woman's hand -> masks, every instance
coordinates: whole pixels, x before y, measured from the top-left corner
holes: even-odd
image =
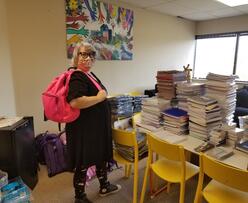
[[[107,94],[105,90],[100,90],[97,95],[97,97],[100,101],[100,102],[105,100],[107,96]]]

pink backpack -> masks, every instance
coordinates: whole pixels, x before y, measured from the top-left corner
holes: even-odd
[[[42,101],[44,109],[44,113],[47,119],[50,120],[61,123],[64,123],[71,122],[77,119],[80,113],[80,109],[76,109],[71,107],[69,103],[66,100],[67,95],[69,90],[69,83],[71,75],[74,71],[75,70],[68,70],[63,73],[55,78],[49,85],[46,90],[42,93]]]
[[[53,80],[42,94],[42,101],[44,109],[44,112],[47,119],[50,120],[61,123],[66,123],[71,122],[75,120],[79,117],[80,111],[80,109],[76,109],[71,107],[69,103],[65,100],[68,94],[69,88],[69,83],[71,75],[75,70],[68,70],[63,73],[54,79]],[[87,74],[85,73],[88,77],[94,84],[97,88],[98,90],[102,89],[98,83]]]

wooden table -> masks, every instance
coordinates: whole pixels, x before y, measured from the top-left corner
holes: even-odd
[[[158,138],[171,143],[178,144],[182,145],[185,149],[186,150],[190,152],[196,154],[200,154],[193,149],[203,143],[203,141],[194,137],[188,135],[184,135],[178,136],[180,135],[174,135],[171,133],[164,130],[163,131],[153,132],[150,133],[157,137],[159,137]],[[247,170],[248,164],[248,154],[245,153],[234,149],[234,153],[232,156],[220,161],[222,162],[229,165],[233,166],[240,169]],[[229,148],[233,148],[232,147],[227,145],[223,145],[223,147]],[[174,138],[170,137],[172,136],[177,136]],[[183,137],[183,139],[177,138],[179,137]],[[209,151],[212,149],[208,150]]]

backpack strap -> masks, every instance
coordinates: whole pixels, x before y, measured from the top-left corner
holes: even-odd
[[[92,76],[89,75],[91,74],[89,74],[85,72],[84,72],[86,76],[90,79],[98,90],[102,90],[103,89],[98,83],[95,79],[94,80]]]

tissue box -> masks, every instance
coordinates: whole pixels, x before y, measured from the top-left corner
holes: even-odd
[[[12,203],[29,202],[30,198],[30,192],[29,188],[25,185],[20,177],[19,177],[12,180],[6,185],[1,188],[2,198],[2,202],[5,203]]]

